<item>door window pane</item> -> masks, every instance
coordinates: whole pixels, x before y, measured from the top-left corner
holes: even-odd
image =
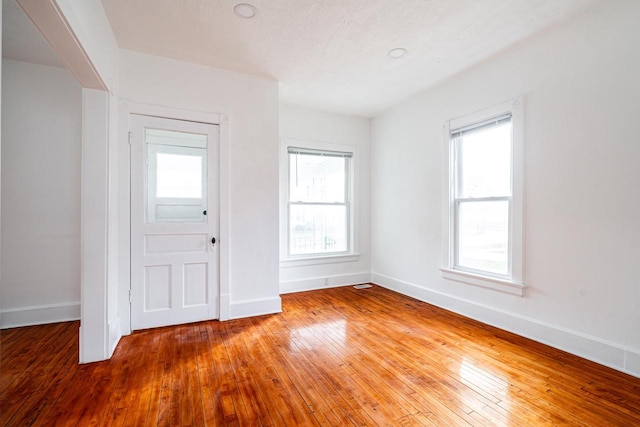
[[[201,199],[203,196],[202,192],[203,158],[199,155],[172,154],[166,153],[157,153],[156,174],[157,178],[156,193],[156,198],[183,198]]]
[[[462,201],[458,203],[457,256],[457,264],[461,267],[504,275],[508,275],[509,201],[492,201],[486,202]]]
[[[207,195],[207,136],[205,135],[154,129],[145,129],[147,164],[147,223],[168,222],[206,222]]]
[[[289,215],[289,239],[290,254],[296,255],[312,253],[324,253],[343,252],[347,250],[347,208],[343,205],[299,205],[291,204]]]

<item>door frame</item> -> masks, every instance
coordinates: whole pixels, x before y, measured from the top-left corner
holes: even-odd
[[[122,335],[131,334],[131,308],[130,304],[131,276],[131,149],[129,136],[132,114],[136,114],[171,119],[218,125],[220,134],[219,142],[218,189],[218,203],[219,233],[217,241],[219,257],[219,321],[230,319],[229,274],[229,184],[229,117],[224,114],[182,109],[125,101],[119,101],[119,124],[118,128],[120,147],[118,154],[119,173],[118,192],[121,196],[117,207],[119,220],[118,235],[118,262],[119,266],[118,289],[118,313]]]

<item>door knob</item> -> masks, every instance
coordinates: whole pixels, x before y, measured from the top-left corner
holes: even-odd
[[[213,246],[216,242],[216,238],[214,237],[212,237],[211,242]]]

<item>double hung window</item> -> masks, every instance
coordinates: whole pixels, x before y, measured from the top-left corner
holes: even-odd
[[[511,293],[522,294],[522,168],[521,99],[513,101],[449,122],[446,127],[449,161],[448,215],[445,222],[448,242],[445,258],[448,262],[443,271],[446,278],[505,291]]]
[[[291,147],[288,147],[288,237],[288,256],[293,257],[349,253],[351,246],[350,238],[351,198],[351,171],[353,154],[349,152],[330,151]]]
[[[454,154],[455,181],[453,202],[454,220],[454,268],[480,273],[506,277],[510,275],[509,236],[512,197],[511,174],[512,117],[510,113],[465,128],[453,130],[450,137]]]

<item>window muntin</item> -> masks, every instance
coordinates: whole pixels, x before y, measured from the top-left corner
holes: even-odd
[[[512,269],[511,261],[512,185],[512,122],[510,113],[458,129],[452,130],[450,140],[453,145],[454,160],[453,211],[454,238],[453,243],[453,268],[483,275],[510,278]]]
[[[288,181],[288,255],[293,257],[345,253],[350,252],[350,172],[353,153],[305,149],[288,147],[289,174]]]

